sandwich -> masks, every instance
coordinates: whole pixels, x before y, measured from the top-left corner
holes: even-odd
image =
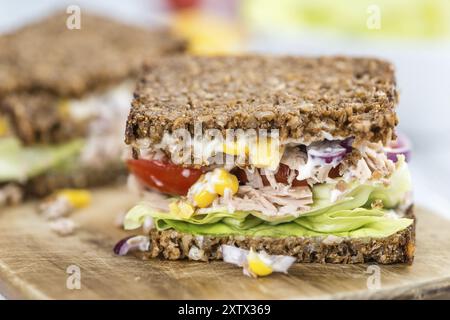
[[[298,262],[338,263],[345,264],[372,262],[383,264],[412,263],[415,249],[415,226],[411,193],[411,180],[407,162],[408,151],[397,137],[395,128],[398,122],[395,108],[398,100],[393,65],[378,59],[335,56],[329,57],[305,57],[245,55],[205,57],[185,56],[168,57],[146,65],[138,82],[126,126],[126,141],[131,147],[127,162],[130,188],[141,194],[142,200],[126,214],[123,224],[126,230],[141,230],[142,234],[129,241],[120,242],[115,251],[123,253],[136,247],[151,257],[160,257],[171,260],[188,259],[205,261],[223,258],[222,247],[261,251],[269,255],[292,256]]]
[[[94,186],[111,182],[127,172],[121,158],[125,146],[121,141],[132,95],[135,76],[143,62],[159,56],[184,51],[184,41],[172,36],[164,29],[151,31],[90,14],[82,11],[80,29],[68,29],[66,25],[68,14],[58,13],[5,35],[0,36],[0,125],[0,203],[18,202],[22,197],[46,195],[59,188]]]

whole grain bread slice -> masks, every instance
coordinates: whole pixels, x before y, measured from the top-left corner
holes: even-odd
[[[394,136],[394,128],[398,122],[395,110],[397,95],[393,66],[388,62],[377,59],[336,56],[326,57],[306,57],[246,55],[242,56],[216,56],[212,57],[180,56],[168,57],[147,65],[138,83],[127,124],[126,143],[136,144],[137,140],[149,138],[151,143],[158,143],[165,132],[172,132],[180,128],[188,129],[193,135],[195,122],[201,122],[204,128],[225,129],[279,129],[281,137],[299,139],[306,143],[321,140],[330,135],[336,137],[356,137],[356,139],[385,142]]]
[[[172,229],[161,231],[151,230],[150,235],[151,244],[148,255],[153,258],[160,257],[171,260],[188,259],[190,249],[195,248],[197,253],[195,257],[201,257],[202,261],[217,260],[222,260],[221,245],[231,245],[248,250],[252,248],[257,251],[264,250],[269,254],[294,256],[300,263],[324,263],[349,264],[375,262],[381,264],[405,263],[409,264],[413,263],[415,248],[415,222],[409,227],[390,236],[383,238],[347,238],[327,236],[323,237],[290,237],[282,238],[260,237],[226,236],[217,237],[209,236],[197,236],[178,232]],[[412,205],[407,211],[407,217],[414,218]]]
[[[58,12],[41,20],[23,27],[8,34],[0,36],[0,93],[0,97],[12,92],[34,92],[41,90],[65,97],[80,96],[97,88],[122,81],[136,74],[145,60],[154,58],[163,54],[183,51],[185,47],[185,41],[170,34],[167,29],[151,30],[130,25],[90,13],[83,10],[80,16],[80,29],[69,29],[66,24],[69,15],[64,12]]]

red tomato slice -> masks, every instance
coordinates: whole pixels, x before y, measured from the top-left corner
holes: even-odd
[[[143,184],[149,188],[165,193],[175,195],[186,195],[189,189],[200,177],[203,173],[202,169],[189,168],[180,166],[167,161],[155,160],[133,159],[128,159],[127,164],[130,172],[134,174]]]
[[[168,161],[156,160],[132,159],[128,159],[127,164],[130,172],[134,174],[145,186],[151,189],[159,191],[163,193],[175,195],[186,195],[189,189],[200,177],[206,171],[201,168],[199,169],[179,166]],[[290,173],[289,167],[281,163],[279,169],[275,176],[275,180],[280,183],[287,183],[287,179]],[[232,174],[236,175],[240,183],[244,184],[248,181],[244,169],[236,168],[231,171]],[[294,179],[292,186],[307,186],[306,180],[299,180]],[[334,178],[339,176],[339,169],[337,167],[330,170],[329,177]],[[264,175],[261,174],[264,186],[271,185]]]

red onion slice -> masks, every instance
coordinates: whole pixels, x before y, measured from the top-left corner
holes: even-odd
[[[388,146],[384,147],[384,150],[388,159],[392,160],[393,162],[397,162],[398,160],[398,155],[404,155],[406,160],[404,161],[409,162],[411,158],[411,143],[409,139],[403,134],[397,134],[397,139],[388,144]]]
[[[352,146],[354,139],[355,138],[351,137],[344,140],[340,141],[340,146],[344,147],[346,149],[347,153],[349,153],[351,152],[353,147]]]
[[[113,250],[115,254],[122,256],[126,255],[128,252],[136,250],[143,251],[148,251],[150,247],[150,240],[148,236],[144,236],[140,235],[142,236],[132,236],[125,238],[121,240],[115,245]]]
[[[327,164],[331,164],[336,165],[343,159],[347,152],[347,149],[341,145],[341,141],[325,141],[318,143],[312,144],[309,146],[307,148],[308,155],[315,159],[319,159]]]

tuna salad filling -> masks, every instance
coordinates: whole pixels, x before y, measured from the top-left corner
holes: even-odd
[[[330,235],[352,237],[384,237],[405,229],[414,221],[403,216],[405,209],[411,205],[411,180],[404,154],[391,157],[381,143],[355,143],[352,138],[337,140],[326,140],[305,145],[293,142],[277,144],[269,138],[263,147],[256,139],[256,146],[229,142],[206,146],[206,155],[199,164],[188,164],[185,157],[174,157],[175,145],[161,143],[156,146],[136,148],[127,163],[130,171],[129,186],[143,195],[143,201],[127,213],[124,223],[125,229],[135,229],[149,223],[158,230],[174,229],[178,231],[198,235],[240,235],[281,237],[294,236],[326,236]],[[223,157],[232,157],[232,161],[218,162]]]

